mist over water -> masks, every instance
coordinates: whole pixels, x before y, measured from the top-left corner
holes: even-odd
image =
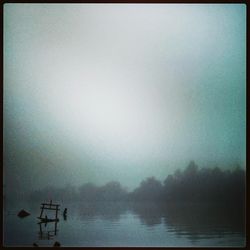
[[[240,225],[240,239],[234,240],[231,234],[225,242],[204,240],[218,224],[207,225],[202,217],[214,218],[230,204],[238,203],[238,222],[242,220],[245,199],[246,141],[246,6],[242,4],[17,4],[6,3],[4,7],[4,92],[3,153],[4,199],[7,213],[13,204],[18,206],[18,202],[37,203],[52,199],[63,204],[72,203],[72,209],[79,205],[80,211],[73,214],[78,218],[92,212],[80,202],[92,203],[94,214],[99,214],[99,208],[94,203],[116,202],[127,204],[121,207],[117,206],[109,215],[103,204],[105,216],[109,216],[107,225],[104,218],[98,221],[95,216],[88,223],[90,238],[102,227],[106,233],[96,244],[118,245],[124,241],[115,242],[117,235],[108,240],[114,217],[124,235],[124,225],[130,223],[145,233],[152,225],[157,225],[149,245],[159,244],[166,245],[165,241],[155,237],[157,232],[175,232],[187,234],[183,241],[178,237],[179,246],[187,244],[229,244],[243,244],[244,231]],[[172,204],[181,202],[194,204],[203,203],[220,204],[209,217],[204,206],[188,207],[186,211],[200,211],[202,222],[192,225],[192,219],[186,221],[186,212],[181,213],[183,204],[171,209]],[[14,226],[20,231],[22,226],[10,216],[6,219],[7,241],[11,244],[18,242],[10,228]],[[229,231],[238,232],[231,221],[217,234]],[[66,244],[91,245],[92,240],[88,242],[72,241],[70,235]],[[128,244],[140,245],[141,241],[130,237],[126,238]],[[81,222],[69,219],[69,224],[81,228]],[[203,233],[202,243],[197,240],[196,229]],[[70,234],[65,223],[62,235]],[[139,203],[151,203],[142,210]],[[26,221],[33,228],[34,218]],[[24,242],[31,240],[30,236],[23,236]],[[177,239],[172,235],[168,240],[173,242]]]
[[[246,46],[245,5],[238,4],[222,5],[190,5],[88,4],[77,5],[49,4],[5,4],[4,9],[4,167],[6,188],[14,192],[11,186],[15,186],[15,190],[26,190],[44,187],[53,183],[62,186],[66,183],[80,185],[89,181],[101,185],[112,180],[117,180],[129,188],[134,188],[142,179],[154,175],[157,179],[172,173],[178,168],[184,168],[190,160],[195,160],[200,167],[213,167],[217,165],[227,169],[238,163],[245,169],[245,130],[246,126],[245,111],[246,64],[245,59]]]
[[[46,233],[49,230],[53,231],[55,227],[55,223],[51,223],[45,227],[43,223],[41,231],[35,217],[39,212],[39,202],[27,203],[23,206],[33,214],[24,220],[17,220],[13,215],[6,216],[4,223],[6,235],[5,240],[5,245],[12,246],[31,246],[34,241],[40,246],[53,246],[54,242],[58,241],[64,246],[107,246],[179,246],[221,246],[228,247],[245,245],[245,226],[244,211],[236,205],[231,207],[227,205],[227,209],[219,204],[204,203],[164,204],[160,205],[150,202],[145,203],[137,202],[132,203],[116,202],[85,202],[63,203],[67,206],[69,213],[65,221],[60,215],[60,220],[57,224],[58,234],[50,239],[46,239]],[[40,239],[39,232],[44,232],[45,239]],[[16,206],[12,206],[12,211],[15,211]]]
[[[246,211],[245,204],[245,171],[238,167],[231,171],[223,171],[218,168],[210,169],[199,169],[194,162],[190,163],[184,171],[178,170],[172,175],[168,175],[163,184],[153,177],[143,180],[138,187],[131,192],[127,191],[119,182],[110,182],[102,186],[97,186],[91,183],[84,184],[80,187],[68,186],[62,188],[50,187],[31,192],[28,199],[22,201],[18,200],[6,200],[4,209],[5,215],[4,229],[5,233],[5,245],[12,246],[22,245],[30,246],[32,242],[41,246],[51,246],[59,240],[63,246],[211,246],[245,246],[245,216]],[[39,206],[41,201],[53,201],[60,205],[59,222],[38,222],[37,217],[40,213]],[[28,219],[18,219],[16,213],[21,206],[32,214]],[[54,211],[44,211],[44,217],[53,218]],[[29,230],[24,229],[28,224]],[[65,206],[68,212],[65,213]]]

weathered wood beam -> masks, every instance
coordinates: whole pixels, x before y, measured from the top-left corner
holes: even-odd
[[[59,211],[61,209],[57,208],[49,208],[41,207],[41,209],[46,210],[55,210]]]

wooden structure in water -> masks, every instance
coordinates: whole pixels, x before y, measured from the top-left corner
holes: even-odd
[[[60,205],[58,204],[52,203],[52,201],[51,199],[49,203],[42,203],[40,207],[41,210],[40,215],[41,216],[37,217],[40,221],[39,223],[38,221],[39,227],[39,239],[42,240],[46,239],[48,240],[53,239],[53,237],[57,235],[58,231],[57,227],[57,223],[59,222],[58,214]],[[49,211],[54,211],[55,213],[54,217],[50,218],[49,219],[46,213],[47,209]],[[43,230],[42,225],[44,225],[44,229]]]
[[[40,222],[46,222],[44,223],[51,222],[59,221],[58,216],[58,211],[60,210],[59,207],[61,205],[57,204],[53,204],[51,199],[50,202],[51,203],[42,203],[40,208],[41,210],[40,216],[38,217],[36,217],[42,221]],[[55,217],[53,218],[48,218],[47,215],[44,216],[45,213],[43,213],[47,210],[50,210],[55,211]]]
[[[37,223],[39,224],[39,230],[38,235],[39,233],[39,239],[42,240],[50,240],[54,238],[54,236],[56,236],[58,232],[57,225],[58,222],[56,221],[55,220],[52,224],[52,226],[54,222],[54,229],[53,227],[50,229],[46,230],[42,228],[42,224],[45,224],[45,222],[41,222]]]

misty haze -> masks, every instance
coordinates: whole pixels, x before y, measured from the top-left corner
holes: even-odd
[[[4,4],[4,81],[3,164],[4,246],[11,246],[160,246],[222,246],[245,246],[246,123],[246,6],[242,4],[12,4]]]

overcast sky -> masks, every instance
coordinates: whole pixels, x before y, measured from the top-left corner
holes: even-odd
[[[52,184],[62,186],[66,184],[79,185],[86,182],[101,184],[111,180],[118,180],[126,187],[135,187],[143,179],[149,176],[154,176],[162,180],[176,169],[185,167],[190,160],[195,160],[200,167],[215,166],[229,167],[233,164],[238,163],[245,168],[246,105],[246,7],[242,4],[192,4],[188,5],[180,4],[45,4],[4,4],[4,168],[6,186],[18,188],[22,185],[24,189],[37,188]]]

